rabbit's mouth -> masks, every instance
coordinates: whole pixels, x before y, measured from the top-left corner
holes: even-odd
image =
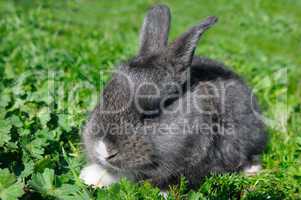
[[[97,159],[99,163],[103,166],[105,166],[113,169],[118,170],[118,166],[117,168],[114,164],[113,166],[114,161],[114,159],[115,161],[119,154],[119,151],[115,150],[111,151],[108,151],[106,144],[103,141],[99,141],[96,146],[95,149],[97,155]]]
[[[120,169],[121,168],[117,165],[113,163],[117,162],[115,160],[117,159],[119,152],[115,152],[113,153],[112,153],[105,157],[105,160],[104,165],[112,169],[119,171]]]

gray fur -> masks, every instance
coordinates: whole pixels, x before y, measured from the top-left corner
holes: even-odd
[[[84,129],[84,142],[90,162],[98,163],[114,173],[120,173],[136,181],[147,180],[162,188],[172,183],[177,183],[180,176],[186,176],[191,186],[197,186],[205,175],[212,173],[235,172],[250,164],[254,158],[264,150],[266,142],[266,135],[263,123],[254,114],[260,112],[253,94],[240,77],[228,69],[224,65],[210,59],[197,57],[193,55],[198,41],[203,32],[217,21],[217,17],[209,17],[202,23],[193,27],[168,46],[167,41],[170,16],[168,7],[160,5],[152,8],[145,18],[141,33],[141,45],[139,55],[120,65],[117,71],[104,89],[102,95],[102,100],[93,112]],[[95,150],[95,143],[102,139],[105,143],[111,156],[107,159],[108,165],[99,162]],[[147,82],[155,83],[158,87],[160,94],[138,99],[131,99],[131,91],[149,95],[154,94],[153,88],[147,85],[141,89],[140,85]],[[130,124],[131,128],[119,130],[112,128],[110,124],[116,124],[122,127],[125,124]],[[127,79],[122,76],[120,72],[128,77],[132,84],[129,84]],[[173,85],[181,85],[181,91]],[[169,128],[175,129],[171,132],[165,131]],[[110,111],[120,110],[115,113],[102,111]],[[199,98],[204,94],[208,98]],[[137,108],[137,104],[143,111]],[[167,112],[171,109],[175,112]],[[197,126],[202,124],[202,128]]]

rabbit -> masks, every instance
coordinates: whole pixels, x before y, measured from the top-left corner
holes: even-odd
[[[100,102],[92,112],[83,130],[83,141],[89,163],[81,172],[80,177],[87,184],[98,186],[107,186],[119,181],[123,177],[136,182],[147,181],[164,190],[171,184],[177,184],[182,176],[186,178],[189,188],[197,187],[206,176],[213,173],[239,172],[244,171],[248,174],[257,173],[261,168],[259,157],[264,150],[267,142],[267,136],[264,124],[260,118],[261,112],[254,96],[249,88],[239,76],[221,63],[208,58],[195,56],[194,52],[202,34],[217,22],[217,17],[212,16],[193,27],[169,44],[168,37],[170,26],[170,9],[165,5],[156,5],[150,9],[145,17],[140,34],[140,44],[138,54],[127,61],[121,63],[113,74],[111,79],[103,89]]]

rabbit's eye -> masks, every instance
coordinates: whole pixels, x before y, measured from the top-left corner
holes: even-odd
[[[114,152],[108,155],[106,158],[108,160],[112,159],[117,156],[119,152],[117,151],[115,152]]]

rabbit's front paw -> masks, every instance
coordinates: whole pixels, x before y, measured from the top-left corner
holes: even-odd
[[[80,174],[80,179],[82,179],[83,180],[85,184],[90,185],[94,187],[100,187],[108,186],[114,183],[118,182],[118,181],[120,178],[116,175],[114,175],[108,172],[107,170],[96,164],[92,164],[83,168]]]
[[[255,164],[245,167],[243,171],[246,176],[254,176],[258,173],[259,173],[262,168],[260,164]]]

